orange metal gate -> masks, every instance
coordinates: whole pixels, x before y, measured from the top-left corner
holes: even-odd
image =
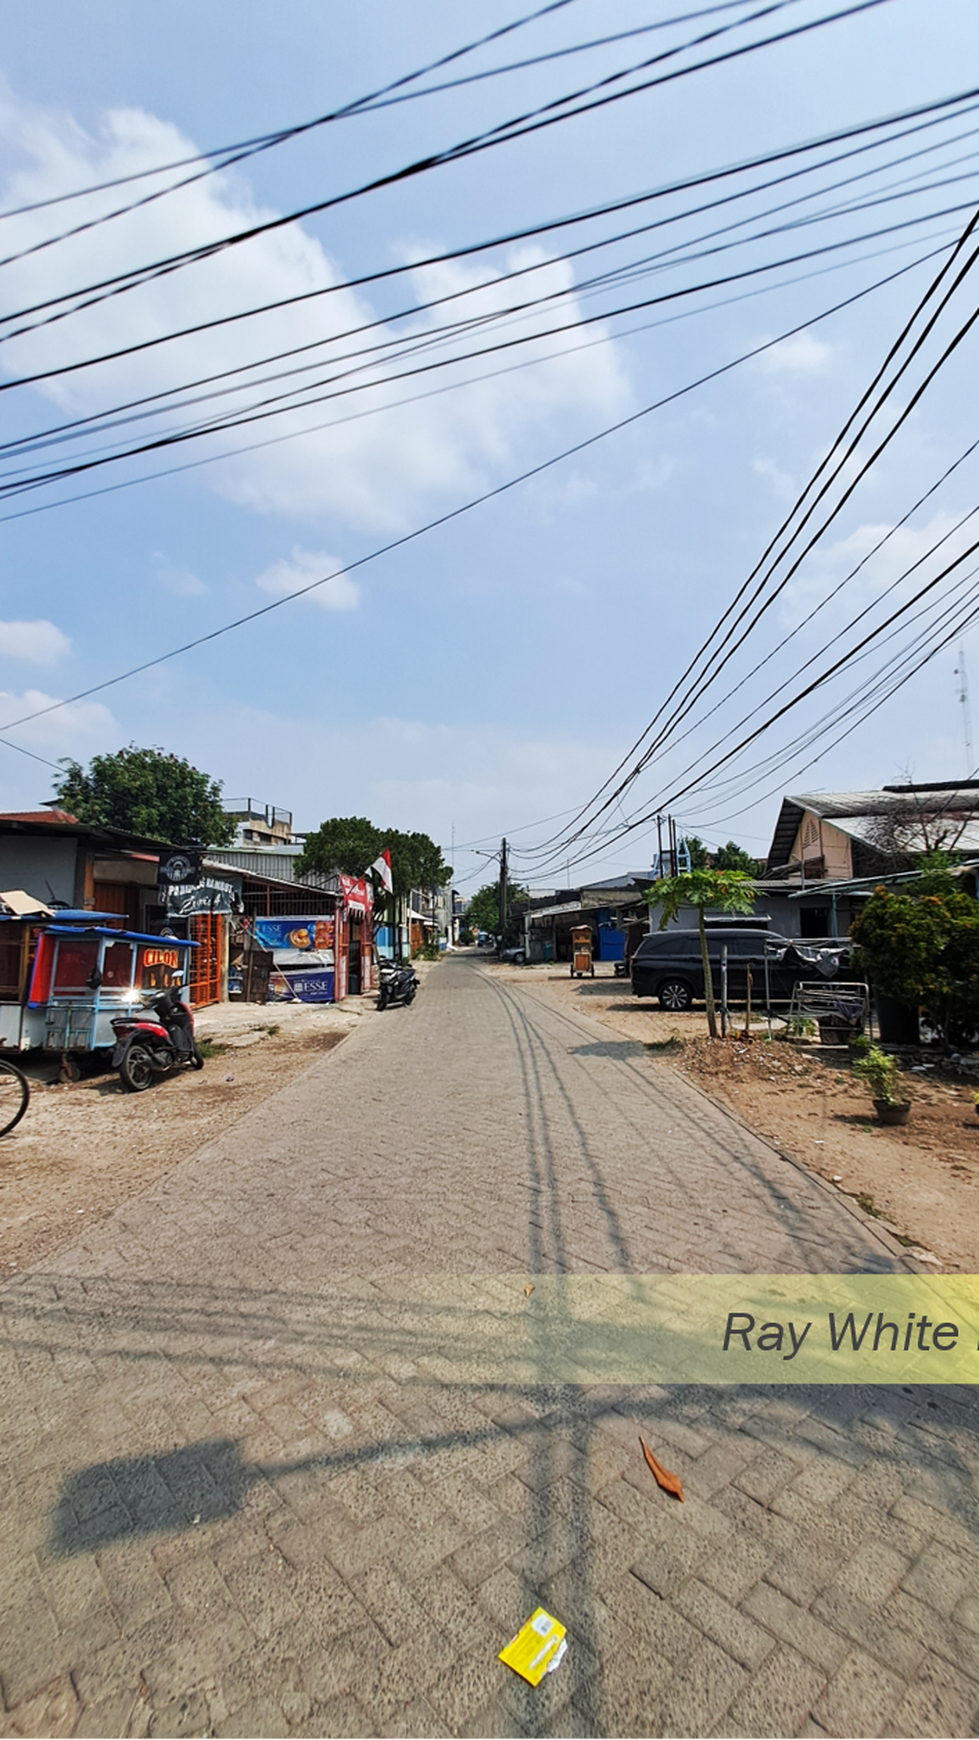
[[[200,1006],[217,1002],[220,996],[224,920],[222,915],[209,913],[195,916],[190,920],[190,938],[200,946],[190,953],[189,981],[191,1005]]]

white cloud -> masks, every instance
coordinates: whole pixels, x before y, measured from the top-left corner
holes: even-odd
[[[815,337],[811,332],[804,331],[786,338],[766,352],[758,360],[758,366],[766,373],[773,376],[808,377],[825,372],[833,353],[833,347]]]
[[[185,598],[201,596],[207,593],[209,589],[196,575],[188,571],[172,568],[158,552],[156,558],[158,565],[158,581],[163,589],[175,596]]]
[[[309,430],[328,418],[345,423],[204,468],[199,476],[208,487],[256,511],[297,515],[373,530],[404,527],[434,498],[457,497],[512,463],[522,437],[557,418],[604,419],[626,405],[629,387],[612,343],[561,356],[552,353],[570,338],[544,338],[543,330],[579,319],[571,297],[508,319],[503,336],[532,338],[499,358],[485,357],[304,408],[182,449],[186,459]],[[336,344],[335,336],[376,319],[368,300],[348,288],[320,241],[291,224],[6,344],[4,365],[15,374],[53,368],[208,319],[316,290],[333,293],[156,348],[91,371],[46,382],[42,389],[62,412],[85,414],[249,362],[257,356],[314,347],[268,370],[318,361],[317,371],[268,386],[254,398],[319,379],[332,356],[343,391],[365,379],[363,357],[340,363],[341,354],[433,331],[440,319],[470,320],[573,285],[572,266],[529,248],[510,253],[505,264],[529,267],[526,277],[504,286],[496,266],[455,263],[414,271],[399,282],[403,307],[453,293],[457,301]],[[236,231],[278,214],[256,204],[241,176],[217,175],[5,268],[6,305],[20,307]],[[188,154],[195,148],[174,126],[139,109],[109,111],[96,138],[88,137],[69,115],[32,108],[9,97],[0,103],[0,133],[22,150],[29,164],[7,179],[2,204],[11,207]],[[125,196],[118,190],[7,221],[3,236],[11,254],[57,232],[68,208],[76,223],[113,210]],[[478,328],[480,336],[443,341],[403,368],[460,354],[493,340]],[[447,384],[498,368],[510,369],[448,392]],[[390,402],[418,392],[432,396],[394,410]],[[246,402],[232,395],[216,403],[229,414]],[[151,177],[138,185],[145,194],[160,184]],[[600,335],[598,326],[582,329],[587,341]],[[554,356],[529,369],[516,364]]]
[[[890,597],[895,606],[942,570],[979,537],[979,515],[955,531],[961,515],[938,512],[924,525],[894,527],[886,523],[861,525],[845,537],[812,552],[784,595],[784,615],[789,621],[802,620],[829,591],[863,563],[841,595],[841,603],[850,614],[895,585]],[[942,590],[955,585],[975,562],[975,557],[951,573]],[[945,540],[933,556],[928,554],[941,538]],[[892,534],[878,551],[877,547],[888,533]],[[906,580],[899,578],[913,568]]]
[[[14,742],[56,759],[67,756],[80,759],[100,749],[118,747],[118,727],[109,709],[99,702],[81,701],[67,704],[17,729],[13,734]],[[7,730],[2,721],[45,710],[59,699],[41,691],[29,689],[19,693],[0,691],[0,732]]]
[[[774,459],[759,456],[753,460],[752,467],[756,475],[769,480],[777,496],[782,500],[794,499],[798,491],[792,477],[778,466]]]
[[[29,621],[0,621],[0,655],[43,665],[51,665],[70,651],[71,642],[56,625],[45,619]]]
[[[295,546],[290,560],[283,559],[269,566],[256,580],[256,585],[271,596],[284,596],[308,586],[342,566],[340,560],[323,552],[307,551]],[[329,612],[355,610],[360,602],[360,586],[347,575],[338,574],[308,595],[310,600]]]

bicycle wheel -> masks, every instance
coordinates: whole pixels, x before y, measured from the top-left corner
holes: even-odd
[[[0,1059],[0,1137],[9,1133],[21,1119],[29,1103],[29,1086],[26,1078],[17,1066],[4,1059]]]

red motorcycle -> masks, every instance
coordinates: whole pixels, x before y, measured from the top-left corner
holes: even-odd
[[[112,1056],[112,1067],[118,1071],[123,1086],[127,1091],[142,1092],[150,1086],[154,1076],[165,1075],[184,1067],[202,1070],[205,1061],[195,1041],[193,1016],[181,999],[179,987],[174,986],[155,999],[150,1006],[156,1017],[139,1011],[111,1020],[116,1042]]]

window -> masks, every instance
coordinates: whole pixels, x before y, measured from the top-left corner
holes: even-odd
[[[96,973],[99,946],[97,942],[60,937],[54,980],[54,991],[65,993],[91,991],[94,987],[88,981]]]
[[[102,988],[106,990],[115,989],[128,990],[132,983],[134,948],[132,943],[120,942],[109,942],[104,951]]]

